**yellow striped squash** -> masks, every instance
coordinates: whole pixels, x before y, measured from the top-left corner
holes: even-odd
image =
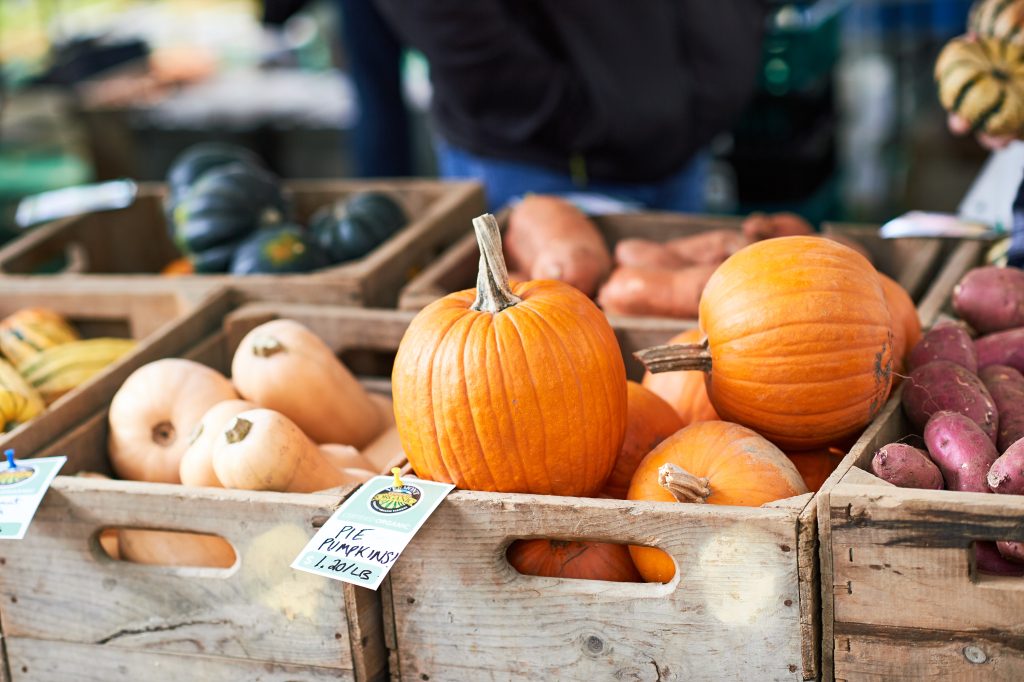
[[[972,5],[968,19],[968,30],[980,37],[998,40],[1013,43],[1024,43],[1024,0],[978,0]]]
[[[0,352],[15,365],[20,365],[42,351],[52,347],[79,339],[79,335],[62,316],[51,310],[44,308],[26,308],[18,311],[0,321]]]
[[[66,393],[90,379],[134,348],[136,344],[135,340],[115,338],[96,338],[69,342],[42,351],[25,363],[18,366],[18,370],[48,405]]]
[[[35,417],[45,409],[43,401],[39,395],[14,368],[11,364],[4,360],[0,359],[0,432],[6,432]]]
[[[958,114],[969,122],[975,131],[997,136],[1020,135],[1024,130],[1024,45],[1016,45],[994,40],[957,38],[948,42],[938,57],[935,68],[935,78],[938,85],[940,101],[948,112]]]

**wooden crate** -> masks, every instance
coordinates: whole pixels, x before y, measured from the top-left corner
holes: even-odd
[[[824,226],[825,233],[834,233],[854,238],[867,248],[879,270],[895,279],[917,300],[925,291],[939,266],[942,244],[939,240],[884,240],[877,236],[877,227],[857,224],[830,223]],[[661,241],[716,229],[740,229],[741,219],[734,217],[645,212],[599,216],[593,218],[594,223],[603,234],[612,250],[621,239],[640,238]],[[468,233],[406,286],[400,297],[399,308],[407,310],[418,310],[446,293],[474,287],[480,252],[472,233]],[[502,227],[507,223],[508,211],[498,216]]]
[[[0,609],[11,676],[15,682],[48,679],[112,680],[127,679],[177,680],[186,674],[212,680],[375,679],[385,674],[386,660],[378,593],[293,571],[288,566],[317,527],[349,493],[304,495],[188,488],[182,486],[73,478],[59,475],[23,542],[0,544]],[[145,362],[168,356],[189,357],[225,371],[242,336],[261,322],[285,316],[302,322],[330,344],[371,388],[387,391],[392,358],[413,313],[273,303],[244,305],[227,290],[212,297],[144,353]],[[209,532],[225,535],[241,557],[235,569],[161,568],[111,561],[98,549],[96,535],[101,528],[122,526]],[[12,445],[40,456],[63,453],[70,458],[64,473],[92,470],[106,473],[107,407],[118,385],[107,385],[104,394],[93,393],[76,408],[84,416],[76,427],[41,435],[23,431]],[[676,321],[672,328],[652,324],[617,330],[625,353],[663,341],[686,326]]]
[[[292,199],[297,219],[305,222],[316,209],[358,191],[379,190],[388,192],[401,201],[410,217],[410,224],[364,258],[307,275],[246,277],[249,286],[271,294],[284,280],[309,279],[337,283],[337,303],[346,305],[395,306],[399,289],[414,275],[471,228],[472,219],[486,210],[483,192],[479,183],[426,180],[393,180],[369,181],[347,180],[296,180],[283,183],[287,194]],[[163,206],[164,186],[157,183],[142,184],[136,202],[126,209],[75,216],[38,227],[0,250],[0,275],[30,275],[42,269],[57,267],[77,280],[118,278],[130,286],[143,275],[150,277],[179,255],[167,232]],[[199,275],[179,278],[213,288],[230,280],[226,275]]]
[[[823,673],[838,680],[957,679],[1024,680],[1024,578],[982,575],[975,572],[971,543],[976,540],[1024,540],[1024,496],[900,489],[869,473],[871,459],[878,448],[914,433],[895,396],[847,456],[851,465],[817,501],[820,521],[823,606]]]

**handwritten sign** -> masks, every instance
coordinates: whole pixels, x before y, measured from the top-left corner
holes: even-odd
[[[414,535],[455,485],[420,480],[409,477],[403,482],[395,472],[394,477],[378,476],[365,483],[327,521],[292,563],[293,568],[376,590]]]
[[[67,460],[64,456],[15,461],[12,450],[5,453],[7,457],[7,464],[0,463],[0,539],[20,540],[24,537],[43,497],[60,469]]]

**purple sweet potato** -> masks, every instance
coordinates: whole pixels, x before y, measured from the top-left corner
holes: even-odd
[[[955,287],[953,294],[953,306],[959,316],[981,333],[987,333],[1024,326],[1024,271],[1014,268],[988,266],[974,269],[968,272]]]
[[[987,474],[987,485],[994,493],[1024,495],[1024,437],[1009,446],[1002,455],[993,462]]]
[[[943,489],[943,475],[924,451],[903,443],[892,443],[884,446],[875,452],[871,465],[872,472],[880,478],[899,487],[929,489]]]
[[[996,543],[998,551],[1003,557],[1009,561],[1020,564],[1024,564],[1024,542],[1006,541],[1000,541]]]
[[[986,541],[978,541],[974,543],[976,565],[979,571],[986,573],[998,575],[1024,576],[1024,564],[1008,561],[1000,552],[995,543]]]
[[[990,492],[986,477],[992,465],[998,457],[994,444],[980,426],[969,417],[956,412],[942,411],[932,415],[924,430],[924,439],[932,460],[940,470],[948,490],[972,492]]]
[[[946,360],[962,366],[972,373],[977,373],[978,362],[974,344],[968,333],[963,327],[956,325],[946,325],[930,329],[909,353],[907,369],[912,371],[935,360]]]
[[[979,373],[979,377],[985,385],[993,399],[998,415],[997,447],[999,452],[1004,452],[1013,444],[1024,436],[1024,375],[1014,368],[1001,365],[992,365],[982,369]]]
[[[984,336],[974,341],[977,357],[978,367],[982,368],[996,364],[1009,366],[1013,367],[1019,371],[1024,372],[1024,328],[1017,328]]]
[[[945,410],[961,413],[975,421],[995,443],[999,413],[990,394],[980,379],[961,366],[946,360],[937,360],[913,370],[904,385],[902,403],[905,412],[916,429],[922,429],[934,413]]]

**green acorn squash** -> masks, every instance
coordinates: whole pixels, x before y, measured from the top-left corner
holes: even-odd
[[[312,236],[300,227],[292,224],[260,230],[243,241],[235,251],[230,270],[232,274],[241,275],[260,273],[273,274],[307,272],[330,265],[329,259]]]
[[[253,152],[241,146],[219,142],[205,142],[190,146],[175,158],[168,171],[167,182],[172,203],[185,194],[202,175],[213,168],[236,162],[263,168],[262,162]]]
[[[219,245],[191,254],[187,258],[191,264],[194,274],[225,273],[229,271],[235,253],[244,240],[240,240]]]
[[[404,227],[408,220],[401,205],[389,195],[378,192],[361,192],[353,195],[346,200],[321,208],[312,218],[311,227],[319,243],[334,264],[363,257]]]

